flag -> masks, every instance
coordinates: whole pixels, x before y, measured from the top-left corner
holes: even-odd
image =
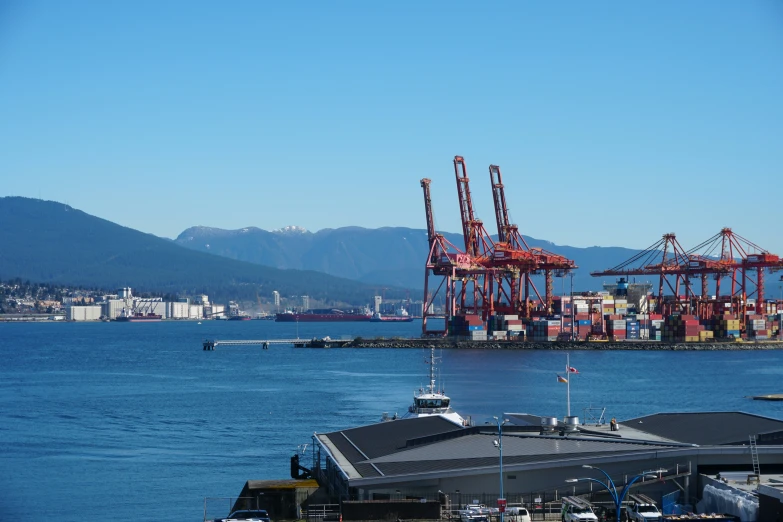
[[[573,373],[577,374],[579,373],[577,369],[573,367],[568,367],[568,371],[569,373]]]
[[[557,378],[558,382],[563,383],[567,383],[568,381],[567,379],[559,375],[557,375]]]

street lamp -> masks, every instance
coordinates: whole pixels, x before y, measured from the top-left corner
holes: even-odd
[[[503,465],[502,442],[502,426],[509,422],[509,419],[505,419],[501,420],[497,415],[492,417],[497,425],[498,431],[498,439],[493,442],[499,451],[499,462],[500,484],[500,492],[498,501],[499,515],[499,522],[504,522],[504,513],[506,504],[504,495],[503,480]]]
[[[609,492],[616,507],[616,521],[620,522],[621,518],[621,508],[623,500],[631,487],[637,480],[645,478],[656,478],[658,473],[666,472],[668,470],[662,469],[645,471],[635,476],[626,483],[621,492],[618,493],[617,489],[609,474],[604,470],[595,466],[587,465],[581,467],[588,469],[592,469],[600,471],[606,478],[606,482],[594,478],[588,477],[568,479],[564,482],[570,483],[583,482],[594,482],[600,485]]]

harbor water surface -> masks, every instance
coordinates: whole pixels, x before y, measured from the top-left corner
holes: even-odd
[[[417,349],[306,349],[287,346],[218,347],[215,351],[202,351],[203,339],[257,339],[331,337],[416,337],[421,323],[277,323],[269,321],[208,321],[194,322],[63,324],[0,324],[0,519],[77,521],[116,520],[201,521],[205,497],[237,497],[246,480],[288,478],[290,457],[316,433],[378,422],[383,414],[404,413],[416,388],[426,385],[428,351]],[[571,377],[571,414],[582,416],[585,407],[605,407],[607,418],[627,419],[657,412],[692,411],[742,411],[783,419],[783,402],[752,401],[748,396],[783,392],[783,350],[766,351],[570,351],[570,364],[580,372]],[[554,351],[451,350],[440,353],[439,377],[457,410],[479,423],[507,411],[562,417],[566,414],[566,385],[557,382],[557,374],[564,375],[566,353]]]

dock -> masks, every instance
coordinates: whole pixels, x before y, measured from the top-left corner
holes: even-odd
[[[770,394],[766,395],[752,396],[752,399],[756,400],[777,401],[783,401],[783,394]]]
[[[303,347],[309,340],[296,338],[298,339],[275,339],[253,340],[224,340],[208,339],[203,342],[203,351],[214,351],[217,346],[241,346],[258,345],[262,346],[262,349],[268,349],[269,345],[276,344],[291,344],[297,347]]]

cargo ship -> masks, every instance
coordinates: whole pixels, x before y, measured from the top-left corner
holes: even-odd
[[[369,310],[365,310],[357,312],[348,312],[334,309],[336,310],[316,310],[305,312],[296,312],[288,311],[276,314],[275,321],[280,322],[352,322],[371,321],[372,315]]]
[[[120,322],[159,322],[163,319],[161,315],[152,313],[144,314],[136,313],[138,314],[126,315],[121,315],[116,318],[115,321]]]
[[[247,321],[252,319],[251,316],[247,315],[233,315],[228,317],[229,322],[230,321]]]

